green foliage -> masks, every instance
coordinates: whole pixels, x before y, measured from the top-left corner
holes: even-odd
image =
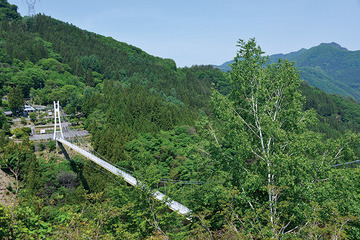
[[[29,113],[29,117],[32,123],[36,123],[35,122],[37,119],[37,115],[39,115],[35,112],[31,112],[33,113]]]
[[[38,145],[40,151],[42,151],[46,149],[46,145],[42,142],[41,141]]]
[[[16,128],[11,130],[11,132],[16,138],[20,139],[24,138],[28,138],[31,132],[31,128],[27,127],[22,127],[24,128]]]
[[[325,133],[327,137],[337,138],[344,134],[346,131],[350,130],[355,132],[359,132],[360,111],[360,107],[358,102],[351,98],[347,98],[333,94],[329,95],[322,91],[322,90],[311,87],[304,81],[301,86],[301,93],[305,96],[306,100],[303,109],[305,110],[314,109],[318,113],[319,123],[311,127],[312,130],[320,132]]]
[[[185,127],[177,127],[172,130],[166,132],[162,131],[155,138],[150,134],[142,134],[137,138],[127,144],[126,149],[129,157],[127,161],[118,163],[125,167],[134,171],[139,171],[140,176],[141,175],[146,173],[141,172],[151,166],[155,166],[159,175],[157,179],[165,178],[171,180],[200,181],[204,181],[210,176],[206,175],[211,171],[211,166],[206,165],[206,158],[201,154],[200,139],[193,127],[183,126]]]
[[[232,67],[231,77],[233,89],[229,99],[215,92],[213,98],[216,122],[203,122],[211,143],[208,150],[220,169],[229,173],[232,187],[228,187],[228,200],[224,202],[224,219],[229,229],[237,229],[233,233],[242,238],[252,237],[259,238],[275,238],[292,237],[311,238],[316,235],[326,238],[346,236],[350,221],[357,222],[357,210],[343,210],[342,193],[335,190],[337,185],[347,184],[348,180],[336,177],[330,169],[330,165],[336,161],[353,161],[356,157],[356,147],[350,143],[359,136],[348,134],[337,140],[324,140],[322,135],[308,130],[315,119],[314,112],[302,112],[302,98],[299,90],[300,80],[292,64],[285,61],[267,64],[268,59],[262,56],[262,52],[256,43],[253,38],[249,42],[239,41],[240,49]],[[342,231],[335,231],[340,225],[345,226]],[[352,194],[351,201],[355,203],[358,199]],[[219,196],[218,201],[224,201]]]
[[[30,164],[35,159],[35,155],[33,152],[33,145],[29,141],[25,139],[20,145],[11,141],[7,141],[5,145],[1,146],[1,150],[2,154],[0,159],[1,161],[1,167],[11,172],[15,176],[16,180],[25,178],[24,173],[26,174],[29,170],[26,165]]]
[[[78,116],[74,123],[82,122],[91,133],[91,141],[94,148],[108,159],[130,170],[149,187],[160,190],[193,210],[191,223],[152,198],[151,193],[127,185],[123,180],[107,176],[97,165],[78,156],[68,156],[67,162],[51,153],[47,159],[37,159],[33,153],[35,147],[25,139],[19,145],[7,139],[4,132],[0,131],[0,145],[2,168],[19,179],[21,188],[13,188],[19,204],[12,208],[0,209],[0,222],[5,224],[6,229],[0,229],[0,236],[4,238],[40,238],[138,239],[154,238],[175,239],[210,238],[214,239],[281,238],[359,238],[359,172],[331,169],[329,165],[359,159],[359,136],[345,130],[358,131],[358,103],[352,99],[328,95],[318,90],[302,85],[292,63],[285,60],[269,62],[253,39],[248,42],[239,41],[240,48],[231,73],[225,74],[210,66],[195,66],[178,70],[174,61],[151,56],[140,49],[78,28],[43,15],[38,15],[18,21],[0,21],[0,86],[2,94],[13,91],[12,86],[18,86],[24,97],[31,97],[36,103],[51,104],[53,100],[59,100],[66,112]],[[320,81],[333,76],[329,66],[310,66],[301,66],[313,70],[309,73]],[[56,148],[56,142],[49,140],[48,147],[51,152]],[[28,135],[29,129],[14,130],[23,136]],[[6,118],[0,115],[0,124],[6,127]],[[195,131],[194,125],[201,115],[203,117]],[[290,56],[299,58],[303,51]],[[319,55],[314,64],[323,57]]]
[[[21,120],[20,121],[22,125],[26,125],[27,123],[26,119],[24,118],[26,117],[21,117]]]
[[[0,112],[0,129],[5,129],[8,124],[7,121],[7,119],[4,113],[2,112]]]
[[[37,89],[44,85],[45,79],[45,72],[38,68],[36,68],[30,64],[29,68],[28,66],[22,71],[16,73],[12,78],[12,83],[17,86],[21,86],[19,87],[23,90],[24,97],[29,97],[31,87],[32,88]]]
[[[8,99],[9,107],[10,107],[12,111],[19,113],[22,108],[24,105],[24,97],[21,88],[18,86],[14,87],[16,88],[11,88],[8,95]]]
[[[92,71],[101,72],[101,69],[100,64],[96,56],[94,55],[92,55],[88,57],[86,56],[82,57],[81,60],[82,65],[85,70],[91,69]]]
[[[49,58],[47,59],[41,59],[38,63],[38,64],[42,69],[46,70],[50,70],[56,72],[63,73],[66,71],[70,72],[71,71],[70,67],[64,64],[62,64],[57,60],[53,58]]]
[[[10,235],[9,232],[11,219],[9,211],[4,207],[5,206],[0,205],[0,236],[3,240],[4,239]]]
[[[1,1],[0,2],[0,21],[5,20],[5,21],[20,20],[21,18],[20,14],[17,11],[18,7],[15,5],[9,4],[7,0],[3,0]]]
[[[56,148],[56,142],[52,140],[51,139],[48,143],[49,152],[50,151],[54,151]]]
[[[93,135],[92,139],[94,146],[97,151],[113,161],[117,162],[125,159],[124,152],[124,147],[126,143],[136,137],[138,133],[144,132],[157,133],[162,129],[167,131],[176,125],[192,123],[196,115],[186,108],[182,106],[167,103],[157,94],[151,93],[146,89],[133,83],[130,87],[126,87],[115,82],[109,81],[105,81],[101,95],[89,92],[85,95],[88,99],[86,104],[97,102],[97,106],[90,115],[86,124]],[[88,109],[94,109],[94,104]]]
[[[20,201],[14,210],[0,208],[0,221],[7,223],[0,231],[4,238],[42,238],[57,239],[61,237],[81,238],[85,236],[92,239],[97,238],[124,239],[142,238],[155,234],[167,235],[172,238],[184,238],[187,234],[182,231],[182,225],[178,214],[173,212],[169,213],[167,207],[158,203],[147,193],[142,192],[135,188],[127,186],[120,178],[116,185],[112,185],[107,189],[102,189],[106,192],[100,192],[93,182],[103,178],[105,185],[111,184],[112,180],[104,178],[102,172],[98,173],[85,161],[76,156],[73,161],[66,162],[62,161],[47,161],[40,159],[21,158],[14,162],[7,160],[8,165],[15,171],[19,165],[20,170],[15,172],[20,173],[26,184],[20,195]],[[22,146],[20,152],[16,151],[20,145],[11,143],[2,151],[6,160],[10,153],[25,154],[28,150]],[[86,193],[84,182],[88,182],[92,189],[92,193]],[[95,179],[93,174],[98,175]]]
[[[35,103],[42,104],[51,104],[53,100],[59,100],[63,106],[69,105],[66,109],[68,113],[83,112],[88,116],[89,111],[87,100],[83,95],[84,87],[96,87],[97,91],[101,90],[105,79],[119,81],[128,86],[132,84],[139,84],[158,93],[169,103],[192,108],[196,113],[200,108],[204,113],[209,113],[208,98],[213,83],[220,88],[224,88],[223,93],[229,92],[227,80],[221,72],[209,66],[195,66],[191,68],[177,69],[173,60],[150,56],[138,48],[92,33],[87,32],[72,26],[42,15],[38,15],[33,18],[29,18],[22,23],[12,22],[10,26],[4,27],[0,37],[3,41],[0,47],[4,57],[3,64],[7,64],[8,68],[0,68],[0,73],[2,81],[0,85],[4,92],[8,92],[9,86],[17,85],[21,86],[25,97],[32,97]],[[77,86],[71,90],[69,86]]]

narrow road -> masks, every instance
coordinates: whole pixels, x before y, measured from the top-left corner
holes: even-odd
[[[64,137],[67,138],[74,138],[75,136],[79,136],[83,137],[89,135],[89,132],[85,130],[78,130],[75,132],[73,131],[63,132]],[[34,141],[43,140],[53,139],[53,133],[49,134],[42,134],[30,136],[29,139]]]

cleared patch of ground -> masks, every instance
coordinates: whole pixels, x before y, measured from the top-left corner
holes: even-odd
[[[0,204],[6,206],[12,205],[14,202],[15,196],[12,192],[12,189],[15,189],[15,179],[0,169]]]

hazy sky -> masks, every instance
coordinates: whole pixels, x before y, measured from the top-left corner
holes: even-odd
[[[258,43],[267,54],[286,53],[318,45],[323,42],[335,42],[351,50],[360,50],[360,0],[215,0],[97,0],[37,0],[35,7],[36,13],[43,13],[54,18],[73,24],[83,29],[113,38],[140,48],[150,54],[164,58],[174,59],[179,67],[190,66],[197,64],[214,64],[219,65],[235,57],[237,49],[236,45],[239,38],[246,40],[255,36]],[[22,16],[27,15],[28,8],[25,0],[7,0],[12,4],[16,4]]]

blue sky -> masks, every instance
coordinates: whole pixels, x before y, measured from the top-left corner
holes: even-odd
[[[83,29],[113,38],[140,48],[150,54],[164,58],[173,58],[179,67],[190,66],[197,64],[214,64],[219,65],[234,58],[237,50],[236,43],[239,38],[246,40],[255,37],[258,43],[266,54],[287,53],[301,49],[316,46],[323,42],[335,42],[351,50],[360,50],[360,0],[223,0],[126,0],[37,0],[35,7],[36,13],[43,13],[54,18],[73,24]],[[16,4],[22,16],[27,15],[28,8],[25,0],[7,0],[12,4]]]

